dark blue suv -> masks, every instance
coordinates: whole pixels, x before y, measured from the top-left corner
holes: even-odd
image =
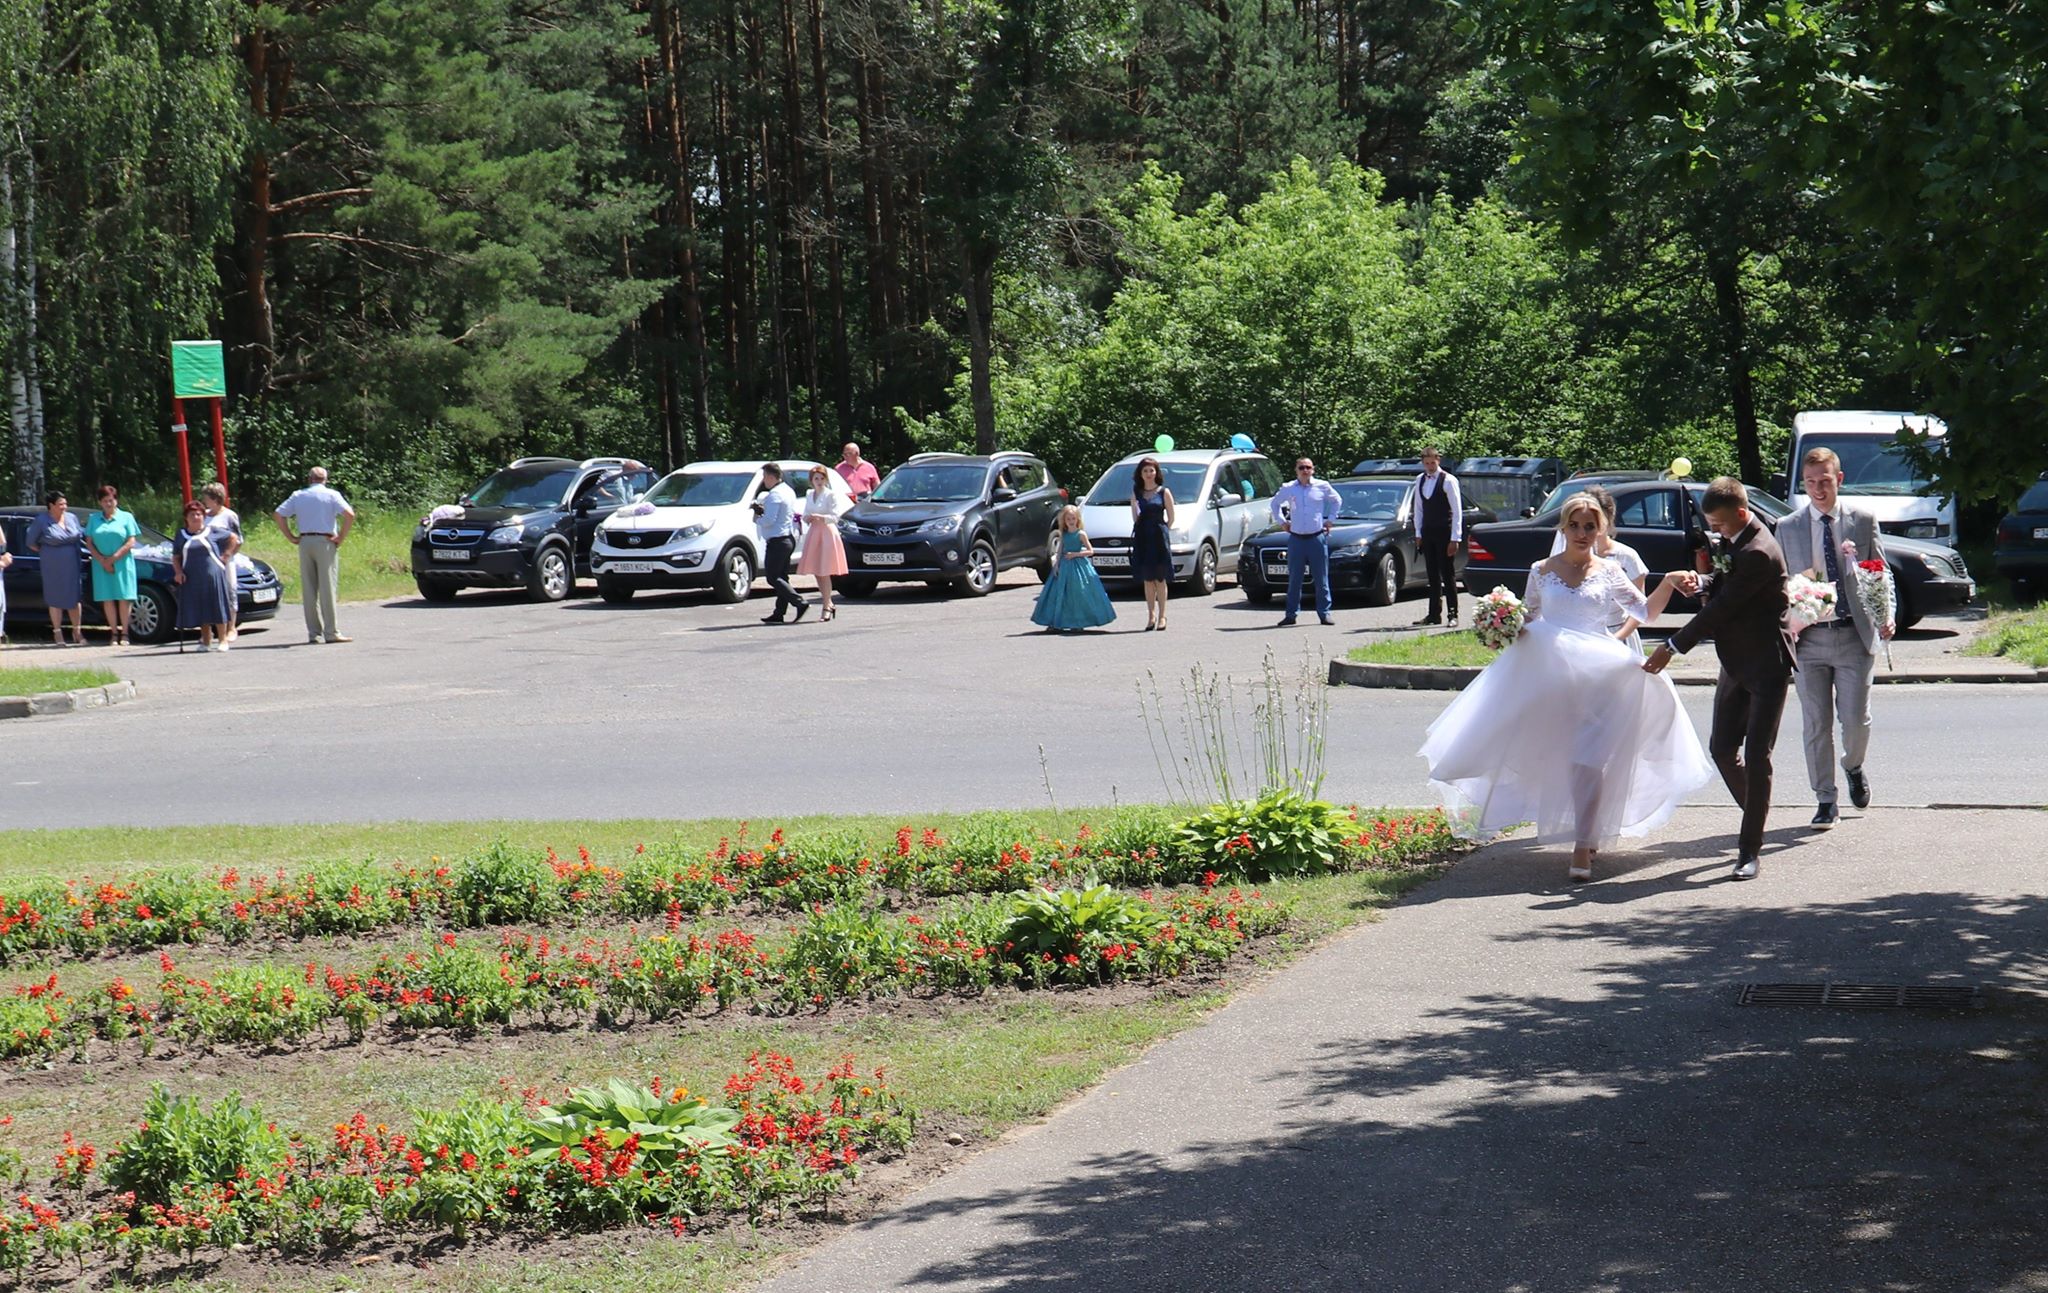
[[[438,508],[421,520],[412,537],[411,564],[419,594],[428,602],[450,602],[462,587],[524,587],[532,601],[560,601],[571,593],[578,575],[590,575],[590,546],[599,524],[651,487],[656,475],[643,464],[628,458],[602,457],[580,461],[554,457],[527,457],[493,473],[455,505]]]
[[[850,596],[866,595],[882,580],[920,580],[980,597],[991,591],[1002,569],[1029,565],[1044,579],[1052,570],[1052,531],[1066,496],[1041,460],[1026,454],[1005,452],[987,456],[946,453],[918,453],[891,472],[872,495],[855,505],[840,523],[850,573],[837,585]]]

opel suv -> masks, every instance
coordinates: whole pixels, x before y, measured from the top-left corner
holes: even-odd
[[[528,457],[494,472],[457,504],[437,508],[421,520],[412,537],[412,566],[420,596],[431,602],[450,602],[462,587],[524,587],[532,601],[560,601],[573,591],[578,574],[589,574],[591,542],[598,525],[653,484],[653,473],[643,464],[627,458],[593,458],[580,461],[550,457]]]

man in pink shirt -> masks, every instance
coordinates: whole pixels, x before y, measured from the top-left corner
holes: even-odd
[[[874,492],[880,482],[880,476],[876,468],[862,458],[861,449],[857,443],[849,442],[842,447],[842,459],[835,469],[845,482],[856,500],[864,499]]]

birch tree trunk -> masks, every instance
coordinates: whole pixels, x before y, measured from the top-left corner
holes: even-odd
[[[25,284],[33,281],[32,199],[26,192],[32,172],[24,175],[23,203],[16,205],[14,140],[5,140],[9,147],[0,148],[0,339],[4,339],[4,354],[0,362],[7,375],[11,454],[18,502],[25,505],[38,502],[46,485],[40,397],[34,364],[34,304]]]

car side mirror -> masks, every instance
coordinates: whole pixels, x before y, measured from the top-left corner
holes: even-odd
[[[1526,519],[1533,519],[1537,513],[1537,509],[1531,505],[1522,509],[1520,515]]]
[[[1786,498],[1790,496],[1790,481],[1787,473],[1776,473],[1770,478],[1771,492],[1781,498]]]
[[[1018,492],[1013,488],[1006,486],[998,486],[992,492],[991,496],[993,501],[998,503],[1012,501],[1018,497]]]

